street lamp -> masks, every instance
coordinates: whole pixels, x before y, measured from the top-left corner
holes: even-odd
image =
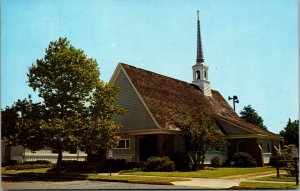
[[[231,100],[232,98],[233,102],[233,107],[235,112],[235,103],[239,103],[238,97],[235,95],[232,97],[230,97],[229,95],[228,100]]]

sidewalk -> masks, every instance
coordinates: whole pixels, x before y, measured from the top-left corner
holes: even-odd
[[[179,181],[171,182],[175,185],[182,186],[192,186],[204,188],[208,188],[212,189],[213,188],[218,189],[224,188],[222,189],[229,188],[230,188],[234,186],[239,186],[241,181],[243,180],[225,179],[215,179],[197,178],[191,178],[191,180],[187,181]]]

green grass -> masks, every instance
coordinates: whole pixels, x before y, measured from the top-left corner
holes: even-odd
[[[6,170],[2,168],[1,169],[2,174],[11,175],[13,175],[23,173],[28,173],[32,172],[35,173],[45,173],[51,168],[42,168],[34,169],[18,170]]]
[[[271,181],[286,182],[294,182],[296,181],[296,177],[293,177],[284,175],[280,175],[280,177],[274,176],[261,177],[259,178],[254,179],[254,180],[263,181]]]
[[[138,182],[155,183],[170,184],[170,182],[177,181],[184,181],[189,179],[183,178],[175,178],[169,177],[171,178],[154,177],[150,177],[134,176],[110,176],[106,175],[90,174],[88,177],[89,180],[111,180],[129,182]]]
[[[243,175],[257,173],[276,172],[275,168],[271,167],[258,167],[254,168],[211,168],[207,169],[188,172],[181,172],[177,171],[173,172],[145,172],[141,171],[131,172],[126,172],[122,174],[133,175],[150,176],[171,177],[176,177],[197,178],[214,178],[230,176],[237,175]]]
[[[259,182],[242,182],[241,181],[240,186],[245,186],[254,187],[258,189],[295,189],[299,187],[300,186],[294,185],[296,184],[280,183],[275,183]]]

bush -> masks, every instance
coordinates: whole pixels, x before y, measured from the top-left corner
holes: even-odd
[[[2,166],[13,166],[18,164],[17,160],[8,160],[8,161],[2,164]]]
[[[175,166],[174,162],[169,159],[170,158],[165,156],[163,157],[152,157],[148,158],[146,163],[145,164],[145,171],[155,171],[168,172],[173,171],[175,170]]]
[[[131,169],[126,170],[122,170],[121,169],[120,174],[124,173],[137,172],[142,170],[139,168],[133,168]]]
[[[173,161],[175,165],[175,169],[181,171],[189,171],[191,170],[191,166],[189,157],[186,153],[176,152],[174,153],[170,153],[168,157]]]
[[[214,167],[221,167],[222,166],[222,162],[220,158],[218,156],[214,156],[211,160],[211,166]]]
[[[239,153],[235,153],[233,157],[234,165],[234,166],[239,167],[256,167],[257,165],[256,160],[252,157],[250,153],[242,152],[237,152]]]
[[[269,166],[281,168],[283,167],[287,167],[287,162],[282,160],[284,160],[284,157],[281,155],[278,154],[276,155],[271,156],[269,162]]]
[[[118,172],[122,170],[126,170],[130,169],[135,168],[137,164],[134,162],[126,162],[126,160],[124,159],[107,159],[103,164],[96,167],[96,169],[93,169],[94,171],[99,172]]]
[[[61,161],[60,170],[68,172],[86,172],[87,170],[87,166],[88,166],[86,161],[67,160],[63,160]],[[56,167],[52,168],[54,169],[49,170],[49,172],[54,171],[58,168]]]
[[[20,170],[31,169],[46,168],[52,167],[52,164],[24,164],[26,165],[22,164],[20,165],[8,166],[4,169],[9,170]]]
[[[37,160],[35,161],[27,161],[22,163],[23,165],[27,165],[40,164],[51,164],[51,162],[46,160]]]

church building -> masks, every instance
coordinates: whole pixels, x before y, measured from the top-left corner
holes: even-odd
[[[236,152],[249,152],[256,160],[259,167],[269,162],[269,157],[277,151],[280,147],[280,138],[278,135],[251,124],[241,119],[226,101],[222,95],[216,90],[211,89],[209,80],[208,67],[204,61],[201,39],[199,13],[198,11],[197,26],[197,49],[196,62],[192,67],[192,83],[186,82],[122,63],[118,64],[109,83],[116,84],[120,87],[119,97],[117,102],[129,111],[125,115],[115,118],[124,126],[118,131],[121,138],[118,147],[113,150],[114,158],[126,159],[129,162],[139,162],[146,161],[148,157],[166,155],[171,153],[184,151],[184,141],[180,133],[180,129],[175,126],[173,120],[178,114],[178,108],[185,108],[187,112],[199,109],[204,113],[212,117],[215,123],[222,133],[224,137],[229,143],[226,151],[219,151],[213,150],[208,152],[206,156],[206,163],[210,163],[212,156],[218,156],[224,161],[231,158]]]

